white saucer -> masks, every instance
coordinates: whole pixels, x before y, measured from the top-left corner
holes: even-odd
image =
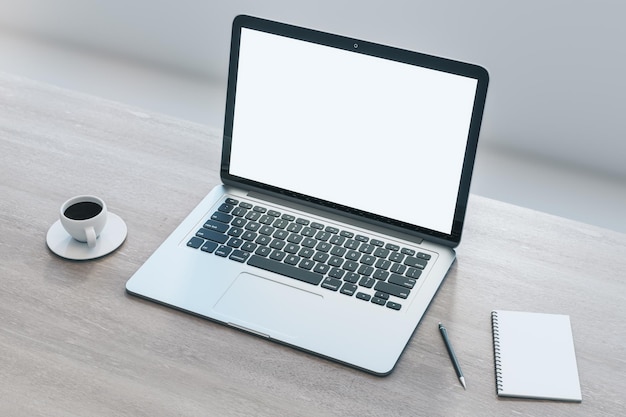
[[[47,234],[46,241],[50,250],[61,257],[72,260],[86,260],[98,258],[106,255],[117,249],[124,241],[127,235],[127,227],[124,221],[118,216],[108,211],[107,216],[107,222],[96,242],[96,246],[90,249],[86,243],[80,242],[72,238],[63,227],[59,219],[50,228]]]

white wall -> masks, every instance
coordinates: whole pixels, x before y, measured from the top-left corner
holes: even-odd
[[[513,3],[500,0],[456,0],[442,1],[408,0],[363,1],[318,0],[305,3],[285,0],[236,0],[219,2],[214,0],[0,0],[0,27],[124,55],[196,74],[226,79],[230,22],[237,13],[246,13],[480,64],[490,70],[491,82],[481,139],[484,143],[532,152],[626,178],[626,106],[623,101],[626,96],[626,23],[626,2],[602,0],[528,0]]]

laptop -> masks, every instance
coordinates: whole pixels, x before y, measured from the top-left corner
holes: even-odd
[[[460,243],[489,75],[479,66],[248,16],[237,16],[233,22],[221,165],[221,180],[129,280],[125,286],[129,293],[378,375],[387,375],[392,371],[454,261],[456,246]]]

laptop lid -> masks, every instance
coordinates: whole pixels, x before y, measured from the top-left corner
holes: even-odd
[[[460,242],[488,82],[488,73],[483,67],[247,16],[237,16],[233,23],[221,169],[222,182],[293,200],[452,247]]]

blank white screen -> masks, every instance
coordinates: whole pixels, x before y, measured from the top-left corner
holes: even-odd
[[[475,79],[423,68],[247,29],[242,29],[232,139],[230,174],[380,215],[448,234],[451,230],[477,83]]]

